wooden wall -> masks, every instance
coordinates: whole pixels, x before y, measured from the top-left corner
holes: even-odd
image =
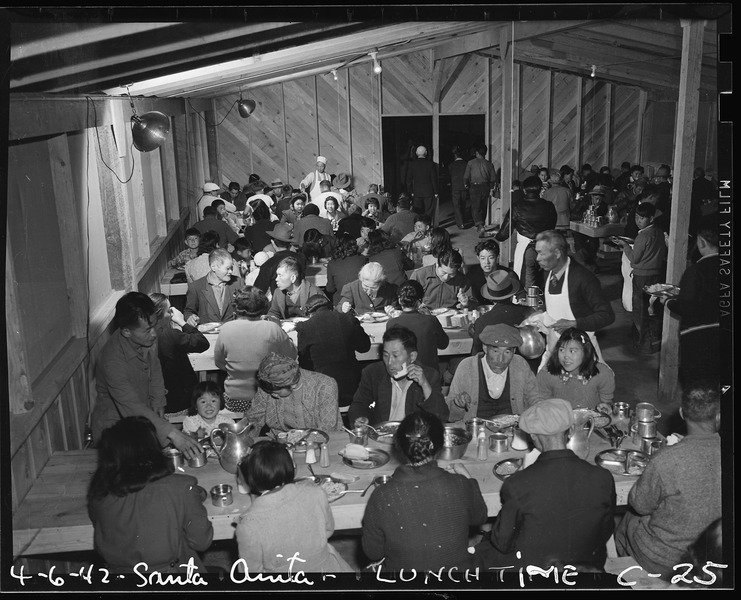
[[[171,132],[162,148],[145,154],[132,149],[128,103],[118,99],[70,100],[11,98],[6,256],[6,338],[8,343],[10,444],[13,510],[19,505],[53,452],[83,448],[87,419],[95,400],[94,371],[96,358],[109,337],[116,300],[127,291],[157,292],[168,261],[183,247],[183,233],[204,181],[211,178],[203,116],[210,107],[210,101],[197,101],[186,110],[182,100],[147,101],[135,100],[139,114],[156,108],[172,116]]]
[[[311,168],[318,151],[329,158],[328,173],[351,172],[357,188],[366,190],[368,183],[381,181],[382,159],[379,121],[383,116],[432,115],[436,93],[441,114],[487,114],[489,157],[497,166],[500,162],[502,69],[500,60],[476,53],[444,59],[439,67],[439,80],[435,80],[435,67],[429,52],[424,51],[382,60],[383,71],[379,77],[372,72],[370,62],[338,70],[338,82],[329,74],[249,90],[245,95],[257,101],[257,109],[249,119],[241,119],[234,109],[219,128],[223,183],[234,180],[245,184],[250,173],[257,172],[267,181],[277,176],[297,187],[300,180]],[[617,173],[623,160],[632,164],[646,159],[670,163],[673,155],[674,103],[668,113],[662,104],[648,102],[646,93],[636,88],[515,64],[513,127],[517,147],[513,153],[513,178],[522,177],[533,164],[558,168],[565,163],[576,168],[588,161],[595,170],[608,165]],[[717,134],[712,103],[702,103],[697,145],[697,163],[713,171]],[[234,103],[235,97],[217,100],[216,119],[221,121]],[[447,158],[448,148],[434,148],[434,155]]]

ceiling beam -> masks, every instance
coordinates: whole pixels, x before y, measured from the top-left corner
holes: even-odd
[[[442,101],[450,90],[461,73],[469,63],[472,57],[472,54],[467,54],[462,56],[460,60],[448,78],[439,95],[439,101],[442,102]]]

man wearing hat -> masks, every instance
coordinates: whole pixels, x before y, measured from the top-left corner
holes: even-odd
[[[336,175],[332,182],[333,190],[337,192],[341,198],[340,207],[345,213],[349,215],[356,211],[353,208],[351,211],[351,205],[356,205],[360,210],[356,212],[362,212],[362,207],[359,201],[359,196],[356,190],[352,189],[352,176],[344,172]]]
[[[483,330],[487,327],[503,324],[514,327],[523,322],[533,311],[532,307],[512,303],[511,299],[522,289],[518,278],[511,270],[498,267],[490,272],[480,290],[481,296],[494,306],[470,325],[468,331],[473,339],[471,355],[474,356],[484,350],[480,337]]]
[[[459,364],[455,372],[446,401],[450,409],[450,421],[469,420],[476,417],[489,419],[502,414],[519,414],[540,400],[537,382],[531,369],[523,357],[516,354],[516,350],[523,342],[518,330],[511,325],[501,323],[485,327],[479,337],[483,347],[483,352],[465,359]]]
[[[292,233],[288,225],[284,223],[277,223],[272,231],[267,232],[271,239],[272,244],[275,251],[274,255],[264,263],[260,269],[260,273],[256,279],[254,285],[262,290],[267,294],[268,291],[273,292],[276,288],[276,273],[278,266],[283,259],[288,257],[292,257],[300,262],[302,268],[305,268],[306,261],[305,256],[301,253],[294,252],[291,248],[292,244]]]
[[[614,478],[610,472],[577,457],[566,445],[574,426],[573,410],[570,403],[562,399],[545,399],[525,410],[520,416],[519,428],[531,436],[536,449],[541,453],[534,463],[505,480],[500,491],[502,507],[492,528],[490,540],[476,546],[476,553],[481,553],[485,565],[518,568],[528,565],[544,568],[569,564],[577,568],[603,569],[606,559],[606,543],[613,532],[616,497]]]
[[[514,232],[516,236],[516,245],[513,265],[513,269],[525,288],[535,285],[539,269],[535,256],[534,241],[538,233],[555,228],[557,221],[557,214],[555,206],[550,202],[540,197],[543,182],[536,176],[531,176],[524,181],[523,186],[525,193],[525,199],[512,202],[512,207],[503,218],[501,228],[494,238],[499,242],[505,242]]]
[[[221,188],[218,184],[211,182],[206,182],[202,188],[203,194],[197,203],[197,217],[203,218],[203,209],[207,206],[211,206],[213,201],[219,199],[219,192]],[[236,207],[230,202],[228,203],[224,202],[228,210],[236,211]]]
[[[409,165],[406,176],[406,188],[410,192],[413,199],[413,205],[416,213],[429,215],[434,223],[434,202],[438,197],[438,190],[437,173],[435,165],[432,161],[427,158],[427,149],[423,146],[419,146],[416,150],[416,159],[412,161]]]
[[[329,175],[325,173],[327,159],[323,156],[317,156],[316,167],[314,171],[307,174],[305,178],[299,183],[300,191],[309,193],[311,201],[318,204],[320,194],[322,193],[320,189],[320,183],[323,181],[332,181]]]

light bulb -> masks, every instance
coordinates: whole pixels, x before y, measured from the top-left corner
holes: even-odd
[[[596,65],[592,65],[591,68],[591,77],[594,78],[596,74],[597,67]]]
[[[380,63],[381,62],[375,61],[374,67],[373,70],[375,74],[380,74],[382,71],[382,67]]]
[[[333,74],[334,81],[337,81],[338,79],[338,77],[336,69],[332,69],[331,72],[332,76]]]

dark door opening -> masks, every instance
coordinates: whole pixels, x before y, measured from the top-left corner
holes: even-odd
[[[405,180],[406,176],[406,168],[410,160],[416,157],[415,151],[418,146],[423,145],[428,149],[428,157],[435,161],[432,150],[432,116],[417,116],[399,117],[391,116],[382,118],[383,154],[383,173],[384,189],[397,198],[400,193],[406,190]]]
[[[485,114],[477,114],[473,115],[455,115],[439,117],[439,139],[440,155],[439,159],[440,191],[441,204],[445,202],[450,202],[452,195],[447,167],[454,159],[451,149],[456,145],[460,147],[465,161],[474,158],[473,146],[485,143]]]

